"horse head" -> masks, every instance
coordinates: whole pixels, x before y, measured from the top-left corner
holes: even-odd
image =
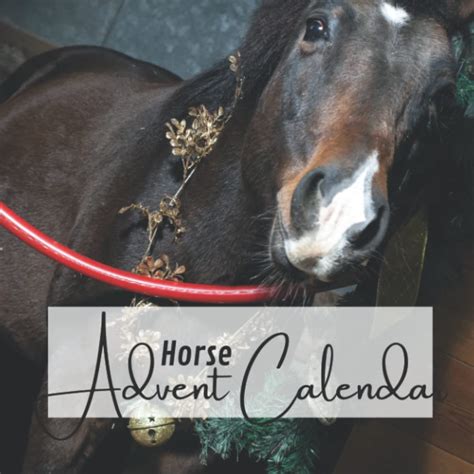
[[[254,43],[258,35],[274,35],[270,38],[261,38],[262,63],[280,48],[281,54],[259,97],[250,128],[243,159],[243,177],[248,186],[266,207],[276,209],[270,238],[271,260],[276,267],[303,277],[330,283],[353,268],[362,268],[387,237],[393,204],[390,192],[392,173],[400,154],[409,155],[417,148],[417,135],[420,126],[428,122],[430,112],[438,97],[455,91],[456,65],[451,44],[451,33],[470,17],[474,10],[474,2],[435,2],[364,0],[325,0],[293,2],[266,0],[253,23],[261,31],[250,31],[249,36]],[[273,33],[266,31],[265,25],[273,25]]]

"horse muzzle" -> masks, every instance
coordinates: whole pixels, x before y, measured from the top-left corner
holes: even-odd
[[[388,227],[390,214],[388,200],[374,185],[374,177],[379,169],[377,157],[375,153],[356,171],[348,172],[333,166],[316,168],[303,177],[293,193],[289,224],[279,217],[275,222],[272,240],[272,254],[274,261],[283,266],[290,266],[306,275],[323,282],[332,282],[344,273],[363,266],[383,242]]]

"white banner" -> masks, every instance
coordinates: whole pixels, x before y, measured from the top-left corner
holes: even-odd
[[[111,418],[155,415],[179,418],[343,418],[431,418],[433,406],[433,380],[432,309],[424,308],[233,308],[222,307],[202,308],[161,308],[144,306],[136,308],[49,308],[49,369],[48,402],[50,418]]]

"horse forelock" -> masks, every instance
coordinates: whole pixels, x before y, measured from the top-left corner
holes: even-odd
[[[394,5],[399,6],[405,9],[413,15],[419,15],[428,16],[437,20],[447,28],[452,24],[455,13],[451,4],[449,4],[448,0],[394,0]]]

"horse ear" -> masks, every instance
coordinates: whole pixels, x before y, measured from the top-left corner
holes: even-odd
[[[457,25],[461,25],[467,23],[469,20],[474,18],[474,0],[449,0],[449,6],[452,13],[453,19]]]

